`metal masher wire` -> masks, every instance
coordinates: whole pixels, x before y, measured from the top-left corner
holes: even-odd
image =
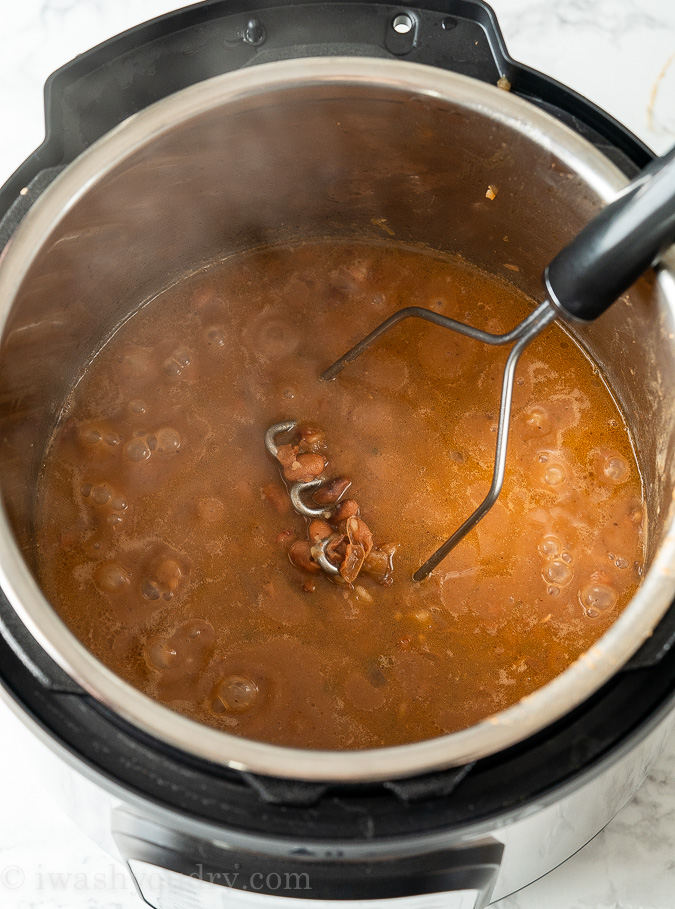
[[[557,318],[584,323],[596,319],[626,291],[640,275],[657,262],[664,251],[675,242],[675,146],[662,157],[654,159],[560,251],[544,269],[543,282],[549,298],[513,329],[503,335],[490,334],[420,307],[406,307],[392,315],[324,372],[322,379],[334,379],[342,369],[370,347],[376,339],[403,320],[411,317],[420,318],[487,344],[500,346],[514,343],[504,368],[492,484],[484,500],[458,529],[447,539],[413,575],[415,581],[423,580],[484,516],[495,502],[503,485],[514,375],[517,362],[524,348],[549,324]]]
[[[310,506],[303,500],[304,493],[318,488],[323,482],[320,477],[309,481],[299,481],[291,485],[289,495],[294,510],[299,514],[309,518],[329,518],[335,508]],[[278,454],[278,447],[276,441],[277,436],[286,434],[294,430],[297,425],[297,421],[289,420],[274,424],[267,429],[264,436],[264,443],[267,450],[272,457],[276,459]],[[342,535],[333,534],[316,542],[312,549],[312,555],[315,560],[328,575],[339,575],[339,568],[331,563],[326,554],[327,545]]]
[[[489,333],[420,307],[409,307],[399,310],[383,322],[322,373],[323,380],[332,380],[350,363],[356,359],[386,332],[407,318],[419,318],[493,346],[514,345],[509,353],[503,375],[492,483],[486,497],[465,521],[424,563],[412,576],[415,581],[422,581],[488,512],[499,496],[504,480],[510,414],[515,371],[518,360],[525,347],[548,325],[556,319],[558,312],[548,299],[512,330],[502,335]]]

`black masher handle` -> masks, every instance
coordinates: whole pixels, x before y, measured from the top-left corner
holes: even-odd
[[[544,272],[544,281],[553,304],[565,315],[578,320],[589,321],[598,317],[649,268],[675,239],[675,146],[665,155],[655,159],[554,258]]]

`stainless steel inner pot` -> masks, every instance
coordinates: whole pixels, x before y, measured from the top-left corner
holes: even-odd
[[[239,769],[301,779],[370,780],[400,777],[471,761],[504,748],[540,730],[584,700],[617,671],[648,636],[673,600],[675,589],[674,489],[675,485],[675,286],[672,257],[657,273],[645,277],[596,323],[573,331],[600,365],[630,422],[647,489],[649,570],[636,597],[601,640],[555,680],[510,708],[466,730],[418,744],[354,752],[317,752],[260,744],[202,726],[159,705],[111,673],[76,640],[46,601],[36,580],[33,523],[36,486],[45,447],[71,385],[112,330],[143,301],[188,271],[251,246],[316,237],[355,237],[404,242],[460,254],[541,300],[543,266],[627,180],[614,165],[580,136],[525,101],[494,87],[434,68],[397,61],[334,57],[273,63],[214,78],[172,95],[121,124],[71,164],[34,205],[0,258],[0,423],[0,582],[12,604],[38,642],[84,688],[141,729],[188,752]],[[496,200],[486,199],[488,184],[499,188]]]

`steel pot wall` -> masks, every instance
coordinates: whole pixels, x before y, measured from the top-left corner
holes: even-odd
[[[464,763],[499,750],[539,730],[589,696],[619,669],[651,632],[672,601],[675,590],[675,536],[673,532],[675,417],[670,393],[675,375],[675,283],[668,267],[643,279],[593,326],[574,330],[604,371],[631,423],[647,490],[649,570],[634,600],[602,639],[557,679],[511,708],[467,730],[418,744],[358,752],[312,752],[255,743],[202,726],[153,702],[98,663],[63,625],[40,591],[36,578],[33,522],[36,486],[45,446],[70,386],[108,335],[140,304],[183,274],[236,251],[263,244],[332,236],[394,241],[460,254],[540,299],[542,267],[625,182],[625,177],[590,144],[549,116],[508,93],[461,76],[414,64],[357,58],[321,58],[272,63],[209,80],[169,97],[124,122],[77,159],[37,201],[0,258],[0,421],[0,487],[4,509],[0,525],[0,581],[11,602],[37,640],[79,684],[145,731],[182,749],[236,768],[303,779],[386,779]],[[496,201],[486,199],[487,185],[499,187]]]

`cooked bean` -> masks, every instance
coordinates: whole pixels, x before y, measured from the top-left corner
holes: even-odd
[[[276,535],[275,540],[278,544],[284,545],[288,545],[297,535],[296,531],[291,529],[287,529],[280,532]]]
[[[330,561],[337,565],[344,560],[347,538],[337,536],[327,544],[325,548],[325,555]]]
[[[387,587],[391,586],[393,582],[393,556],[397,548],[396,544],[385,544],[378,547],[374,547],[370,552],[364,561],[363,568],[363,573],[374,579],[380,584]]]
[[[284,477],[291,482],[306,482],[316,478],[322,473],[325,468],[325,460],[321,455],[314,453],[305,453],[297,455],[296,459],[290,464],[284,467]]]
[[[105,593],[120,593],[130,586],[130,578],[126,569],[120,564],[116,562],[104,562],[99,565],[94,573],[94,581],[98,588]]]
[[[359,510],[359,506],[355,500],[348,499],[338,504],[330,522],[337,524],[346,520],[358,514]]]
[[[326,449],[325,436],[319,429],[311,426],[304,426],[299,428],[299,434],[300,438],[298,446],[299,453],[315,452]]]
[[[321,540],[325,539],[331,536],[334,532],[331,526],[327,522],[320,519],[310,521],[308,532],[309,541],[314,544]]]
[[[355,588],[355,592],[356,596],[359,601],[364,602],[370,605],[375,601],[373,597],[362,585],[357,585]]]
[[[289,511],[291,506],[289,497],[285,489],[279,484],[274,482],[270,482],[262,490],[265,497],[280,515]]]
[[[331,479],[326,482],[314,492],[313,497],[315,502],[319,505],[331,505],[337,503],[352,483],[351,479],[345,476],[340,476]]]
[[[352,583],[358,575],[364,562],[365,554],[364,548],[359,544],[348,543],[346,547],[345,558],[340,568],[340,573],[346,582]]]
[[[319,565],[311,559],[311,544],[306,540],[294,542],[289,550],[289,558],[293,565],[301,570],[311,573],[317,573],[321,570]]]
[[[363,520],[356,516],[352,516],[346,520],[346,529],[351,543],[363,546],[365,558],[370,552],[373,545],[373,541],[372,534]]]
[[[278,446],[276,458],[284,468],[291,465],[296,460],[297,452],[297,448],[289,444],[286,444]]]

